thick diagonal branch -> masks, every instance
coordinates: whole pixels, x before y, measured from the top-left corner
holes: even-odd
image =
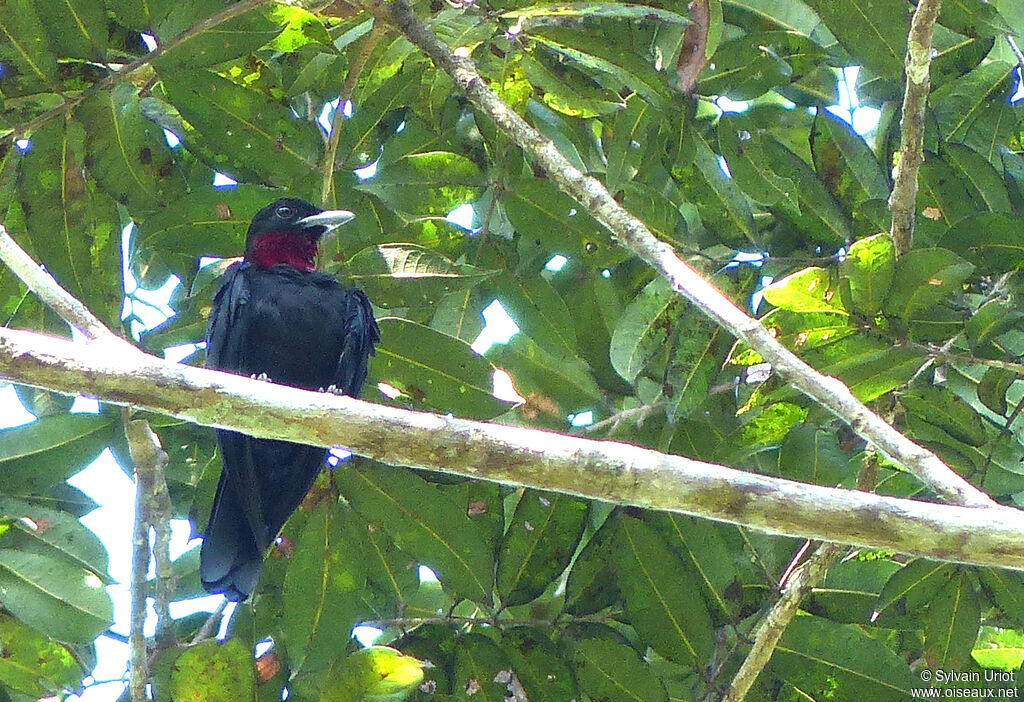
[[[850,424],[852,429],[916,475],[950,502],[978,506],[995,504],[990,498],[951,470],[936,455],[906,438],[858,400],[843,383],[816,371],[783,346],[757,321],[742,311],[697,272],[680,259],[672,247],[656,238],[643,222],[622,207],[599,181],[582,173],[563,156],[556,146],[506,105],[486,83],[469,59],[458,56],[414,15],[405,0],[386,2],[364,0],[364,7],[379,17],[394,24],[440,68],[451,76],[473,105],[488,115],[524,152],[553,181],[607,228],[619,243],[668,279],[675,289],[716,322],[758,351],[773,368],[796,388]]]
[[[251,435],[323,446],[345,445],[358,454],[393,465],[421,467],[479,479],[562,492],[588,498],[682,513],[749,526],[767,532],[883,549],[944,560],[1024,569],[1024,512],[1002,507],[969,508],[887,497],[852,490],[828,488],[762,476],[618,442],[591,440],[534,429],[478,422],[394,408],[343,397],[295,389],[210,370],[173,364],[140,352],[117,358],[102,341],[79,344],[27,331],[0,329],[0,378],[71,394],[84,393],[112,403],[131,404],[204,425],[237,430]]]

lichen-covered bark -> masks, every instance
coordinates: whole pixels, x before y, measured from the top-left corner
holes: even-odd
[[[0,329],[0,378],[68,393],[84,393],[109,402],[130,404],[206,425],[238,430],[261,437],[291,440],[324,446],[345,445],[356,453],[394,465],[423,467],[486,480],[563,492],[588,498],[677,512],[745,525],[767,532],[883,549],[944,560],[1024,569],[1024,550],[1020,546],[1024,525],[1024,513],[1006,507],[958,507],[822,487],[767,477],[618,442],[592,440],[540,430],[465,420],[383,406],[348,398],[290,388],[210,370],[172,364],[140,352],[113,354],[104,340],[81,344],[25,331]]]

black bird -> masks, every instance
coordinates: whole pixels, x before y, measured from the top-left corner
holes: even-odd
[[[229,267],[216,294],[207,335],[207,367],[264,378],[276,383],[308,389],[330,389],[357,397],[367,376],[368,361],[380,336],[370,303],[363,291],[344,286],[332,276],[314,270],[320,237],[355,216],[344,210],[324,211],[299,198],[281,198],[256,213],[248,230],[244,260]],[[326,461],[323,448],[276,440],[258,439],[232,431],[218,430],[223,468],[201,550],[200,576],[207,593],[224,593],[230,600],[241,601],[249,597],[258,582],[264,554],[291,513],[297,508]]]

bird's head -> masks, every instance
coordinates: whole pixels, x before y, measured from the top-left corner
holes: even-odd
[[[351,220],[355,215],[351,212],[343,210],[323,210],[302,199],[285,197],[278,199],[258,212],[252,220],[247,234],[245,260],[259,267],[268,267],[284,263],[300,270],[314,270],[318,243],[322,236],[334,228]]]

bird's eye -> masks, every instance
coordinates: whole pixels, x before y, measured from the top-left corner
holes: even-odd
[[[286,219],[291,217],[294,212],[292,208],[288,206],[281,206],[277,208],[276,213],[279,217]]]

